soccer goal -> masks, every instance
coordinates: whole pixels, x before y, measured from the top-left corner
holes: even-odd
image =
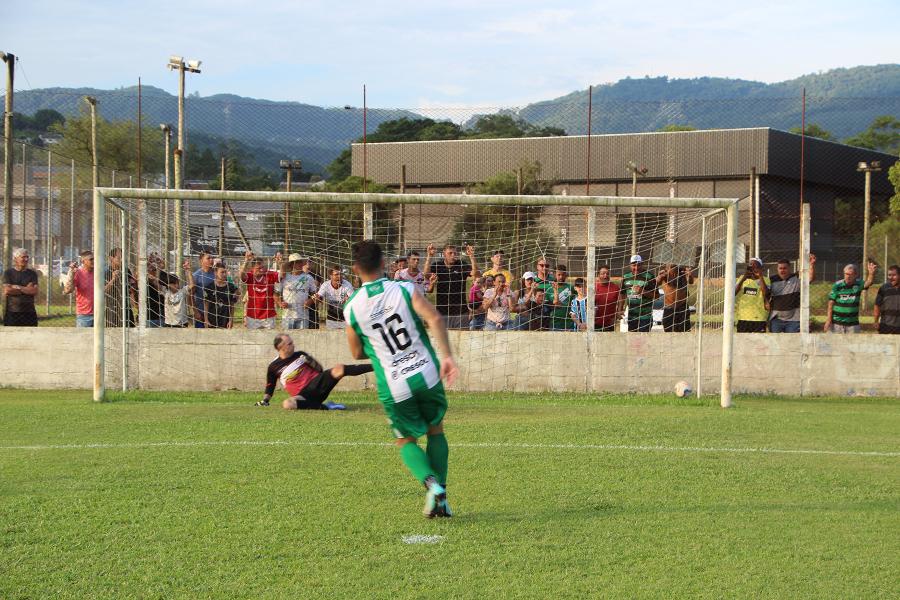
[[[348,361],[341,306],[360,284],[351,269],[351,245],[359,239],[376,239],[384,248],[386,277],[409,280],[446,316],[462,373],[458,386],[466,391],[581,392],[671,392],[679,381],[689,381],[697,394],[719,392],[721,405],[730,407],[738,199],[535,195],[507,195],[216,191],[96,188],[94,199],[95,305],[95,400],[102,400],[107,384],[124,389],[256,389],[260,370],[273,353],[270,342],[275,332],[290,328],[298,344],[325,362]]]

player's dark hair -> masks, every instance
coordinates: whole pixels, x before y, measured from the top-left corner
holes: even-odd
[[[374,240],[362,240],[353,244],[352,249],[353,262],[361,272],[369,274],[380,272],[383,257],[382,247]]]
[[[456,250],[457,248],[457,246],[449,243],[444,246],[443,250],[446,250],[451,249]]]
[[[598,267],[598,273],[599,271],[599,270],[604,269],[611,270],[609,265],[607,264],[603,264]]]
[[[277,350],[283,341],[285,337],[285,334],[279,334],[275,336],[273,345],[276,350]]]
[[[777,264],[782,265],[780,264],[785,264],[789,266],[791,265],[791,261],[785,258],[781,258],[783,259],[778,260]]]
[[[899,274],[900,274],[900,266],[899,266],[896,264],[889,266],[887,270],[889,272],[893,270]]]
[[[83,258],[89,256],[93,256],[93,251],[91,250],[85,250],[81,252],[79,256]]]
[[[557,271],[561,271],[562,272],[567,273],[567,268],[566,266],[562,264],[558,264],[556,268]]]
[[[199,255],[199,260],[203,260],[206,256],[212,256],[212,253],[203,251],[201,251]]]
[[[420,257],[420,256],[419,252],[413,250],[409,252],[408,251],[407,258],[414,257],[412,256]]]
[[[584,279],[579,277],[580,278],[576,278],[574,284],[576,286],[582,286],[585,284]]]

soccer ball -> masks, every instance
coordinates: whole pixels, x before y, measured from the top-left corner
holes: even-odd
[[[689,383],[683,380],[678,382],[675,386],[675,392],[676,396],[681,398],[690,396],[692,393],[692,389]]]

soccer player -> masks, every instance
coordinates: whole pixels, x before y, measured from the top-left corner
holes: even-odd
[[[373,239],[354,243],[352,250],[355,271],[363,283],[344,307],[348,341],[351,353],[355,358],[370,358],[374,367],[379,397],[393,429],[403,462],[415,478],[423,483],[427,491],[424,513],[427,518],[452,516],[446,495],[449,448],[442,427],[447,405],[442,379],[450,385],[459,372],[453,357],[443,317],[417,290],[412,283],[391,281],[382,277],[384,263],[381,247]],[[434,333],[443,358],[439,361],[423,325],[423,320]],[[427,445],[425,451],[417,444],[417,439],[427,434]]]
[[[359,375],[373,371],[372,365],[346,365],[338,364],[326,371],[311,355],[295,349],[293,339],[288,334],[278,334],[274,339],[274,346],[278,352],[278,357],[268,366],[265,392],[262,400],[256,403],[256,406],[269,406],[269,402],[275,390],[276,382],[280,380],[289,397],[283,401],[282,405],[285,410],[312,409],[345,410],[345,405],[326,401],[328,396],[339,380],[346,376]]]

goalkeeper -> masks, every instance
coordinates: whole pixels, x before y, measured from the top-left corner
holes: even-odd
[[[346,376],[359,375],[373,371],[371,364],[346,365],[338,364],[328,370],[324,370],[320,364],[310,355],[302,351],[295,350],[292,338],[286,334],[278,334],[273,341],[279,356],[267,368],[265,395],[255,406],[269,406],[269,402],[275,390],[276,382],[280,380],[289,397],[283,401],[282,405],[285,410],[312,409],[345,410],[345,405],[326,401],[328,396],[339,380]]]

